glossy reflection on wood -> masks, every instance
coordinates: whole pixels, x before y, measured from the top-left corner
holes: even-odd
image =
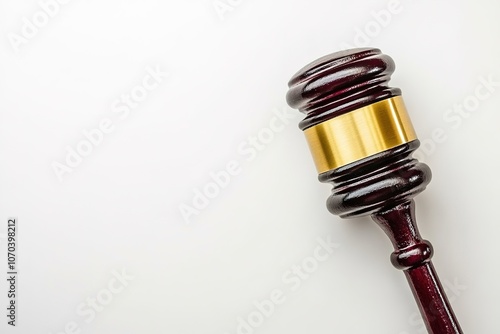
[[[321,173],[318,178],[321,182],[330,183],[333,187],[331,195],[327,201],[327,207],[330,212],[344,218],[369,215],[385,232],[395,248],[390,260],[395,267],[404,271],[429,333],[438,334],[462,333],[459,325],[432,264],[433,247],[430,242],[421,238],[416,224],[413,197],[424,190],[431,179],[431,172],[428,166],[411,157],[420,144],[418,140],[412,140],[401,145],[371,155],[349,164]],[[381,53],[378,49],[367,48],[342,51],[321,58],[303,68],[290,79],[287,102],[307,115],[299,127],[304,130],[333,118],[379,101],[401,95],[401,90],[387,86],[395,67],[394,63],[390,57]]]

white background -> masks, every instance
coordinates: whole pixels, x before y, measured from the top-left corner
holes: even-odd
[[[417,310],[403,274],[391,266],[389,258],[392,248],[385,234],[368,218],[346,220],[330,215],[324,205],[331,186],[319,183],[305,140],[297,125],[302,116],[286,106],[287,80],[302,66],[347,44],[378,47],[396,61],[397,69],[390,84],[401,88],[414,125],[428,148],[418,154],[433,170],[433,179],[427,190],[417,197],[417,215],[422,235],[433,243],[436,252],[433,260],[466,333],[498,333],[499,268],[498,165],[500,86],[499,5],[496,1],[400,3],[391,14],[388,1],[224,1],[200,0],[178,1],[74,1],[59,5],[58,11],[44,23],[39,2],[34,1],[0,1],[0,158],[0,255],[2,272],[6,272],[6,227],[8,216],[19,217],[17,328],[6,325],[7,281],[0,280],[1,333],[169,333],[173,334],[360,333],[409,334],[425,332],[415,314]],[[187,222],[179,211],[183,204],[191,206],[196,192],[211,182],[210,172],[220,172],[234,159],[239,165],[239,173]],[[104,118],[112,121],[113,131],[103,136],[82,161],[59,181],[52,165],[65,162],[68,147],[75,149],[85,138],[81,131],[96,129]],[[294,264],[310,263],[320,237],[341,244],[325,261],[320,262],[298,288],[283,278]],[[140,87],[150,68],[169,73],[126,117],[116,111],[116,101]],[[268,127],[276,112],[296,115],[252,159],[237,149]],[[237,329],[239,318],[257,317],[254,302],[269,299],[272,290],[283,292],[282,302],[255,328]],[[454,106],[473,101],[476,88],[489,77],[497,83],[492,92],[463,116],[453,111]],[[35,15],[41,15],[38,30],[14,48],[12,40]],[[118,293],[110,293],[109,284],[120,287],[113,275],[124,270],[129,279]],[[76,309],[91,310],[87,303],[94,298],[104,301],[93,319]],[[431,139],[435,131],[443,133],[438,142]],[[213,6],[226,3],[225,12]]]

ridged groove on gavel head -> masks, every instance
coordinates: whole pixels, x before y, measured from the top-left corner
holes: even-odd
[[[393,60],[378,49],[372,48],[358,48],[337,52],[318,59],[303,68],[292,77],[288,84],[289,88],[287,95],[287,101],[290,106],[297,109],[306,114],[305,119],[300,122],[299,127],[303,130],[334,117],[379,101],[396,96],[401,95],[400,89],[388,87],[388,83],[395,68]]]
[[[363,159],[345,166],[321,174],[317,177],[322,182],[333,184],[332,192],[327,201],[327,207],[330,212],[344,218],[368,215],[410,200],[425,189],[432,176],[430,168],[425,164],[414,159],[410,156],[420,145],[418,139]]]

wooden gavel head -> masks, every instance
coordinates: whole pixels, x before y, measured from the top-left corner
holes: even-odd
[[[318,59],[303,68],[290,79],[287,103],[307,115],[298,125],[305,133],[321,182],[331,183],[333,187],[331,196],[327,199],[327,209],[343,218],[370,215],[389,237],[395,249],[391,256],[391,261],[395,267],[405,272],[429,333],[439,334],[462,333],[431,262],[433,251],[432,245],[420,236],[415,219],[413,197],[424,190],[431,179],[431,172],[428,166],[410,157],[420,144],[402,99],[400,89],[389,86],[390,75],[396,70],[393,60],[378,49],[370,48],[360,48],[334,53]]]
[[[304,131],[316,164],[321,182],[331,182],[334,186],[327,204],[329,211],[342,217],[351,217],[369,214],[409,199],[424,190],[431,178],[431,172],[427,165],[410,158],[413,151],[420,146],[403,102],[400,89],[389,87],[389,79],[395,68],[393,60],[376,49],[355,49],[336,53],[319,59],[300,70],[289,82],[288,104],[306,114],[305,119],[300,122],[300,128]]]

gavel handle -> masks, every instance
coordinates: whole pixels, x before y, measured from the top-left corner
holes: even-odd
[[[409,269],[404,271],[406,277],[419,308],[424,322],[429,333],[434,334],[463,334],[463,333],[453,311],[433,266],[432,262],[428,262],[418,267]]]
[[[396,205],[391,208],[372,214],[372,218],[384,231],[389,237],[395,249],[391,256],[391,262],[395,267],[404,271],[428,331],[431,334],[463,334],[459,324],[456,318],[433,266],[431,260],[433,253],[432,245],[427,241],[421,238],[416,224],[413,199]]]

